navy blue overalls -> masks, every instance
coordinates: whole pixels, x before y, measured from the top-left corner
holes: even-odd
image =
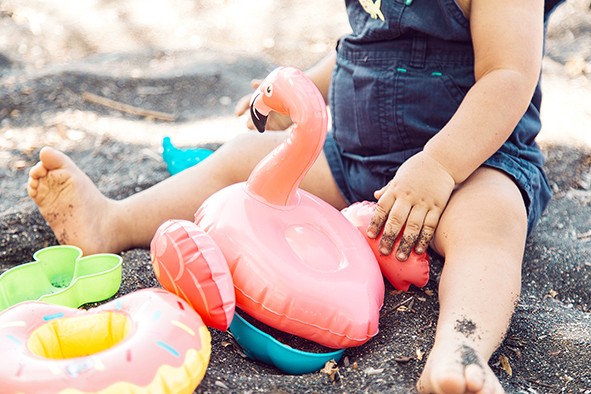
[[[329,95],[329,100],[333,124],[324,148],[333,175],[343,195],[349,203],[365,200],[374,200],[373,192],[390,181],[401,164],[422,149],[426,142],[444,126],[455,112],[469,89],[474,83],[474,59],[469,22],[454,0],[345,0],[352,33],[342,38],[337,45],[337,63],[333,72]],[[528,212],[528,229],[532,230],[551,197],[551,190],[543,170],[543,155],[534,140],[541,127],[540,116],[541,93],[539,83],[528,109],[506,143],[483,164],[505,171],[516,183],[522,192]],[[551,5],[547,4],[547,15],[551,10]]]

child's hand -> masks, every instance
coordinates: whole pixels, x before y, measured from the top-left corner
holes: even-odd
[[[455,186],[455,181],[446,169],[437,161],[424,152],[420,152],[403,163],[392,180],[381,189],[375,192],[375,196],[378,200],[376,210],[367,231],[368,237],[375,238],[382,228],[384,228],[379,247],[380,253],[387,255],[391,253],[398,234],[404,228],[402,239],[396,252],[396,258],[405,262],[416,243],[415,252],[420,254],[425,252],[433,236],[443,211]]]
[[[266,130],[284,130],[291,126],[292,122],[289,116],[279,114],[275,112],[271,112],[268,117],[266,125]],[[235,108],[235,112],[236,116],[241,116],[246,113],[249,113],[250,102],[252,94],[242,96]],[[251,81],[251,85],[253,89],[257,89],[263,81],[256,79]],[[255,127],[250,116],[248,116],[246,124],[247,128],[254,130]]]

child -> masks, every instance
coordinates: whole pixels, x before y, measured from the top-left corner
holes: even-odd
[[[330,104],[333,127],[321,155],[302,183],[302,187],[341,209],[355,201],[378,199],[378,209],[367,231],[373,238],[384,228],[380,243],[381,252],[405,261],[413,247],[421,254],[430,246],[445,259],[439,290],[440,311],[435,342],[416,387],[420,393],[501,393],[504,389],[486,362],[504,337],[520,292],[520,274],[525,241],[550,198],[550,189],[542,169],[543,157],[534,140],[540,128],[539,110],[541,97],[539,87],[545,19],[557,1],[465,0],[397,1],[346,0],[352,34],[340,39],[337,50],[307,72]],[[192,219],[195,211],[209,195],[232,183],[245,181],[257,162],[285,139],[285,132],[242,135],[224,144],[207,160],[125,200],[113,201],[102,195],[88,177],[65,155],[48,147],[40,151],[40,162],[31,169],[28,190],[60,242],[80,246],[85,253],[116,252],[133,247],[147,247],[159,225],[169,218]],[[393,241],[401,230],[403,235],[399,248],[393,251]],[[248,108],[244,100],[237,108],[238,115]],[[285,127],[285,119],[276,119],[276,126]]]

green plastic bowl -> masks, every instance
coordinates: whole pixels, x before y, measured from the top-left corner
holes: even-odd
[[[344,349],[326,353],[317,353],[305,352],[291,347],[280,342],[268,334],[260,330],[247,321],[236,312],[229,329],[233,336],[246,354],[251,358],[276,367],[282,371],[287,373],[296,375],[309,373],[317,371],[323,368],[326,362],[331,360],[338,361],[343,357]]]

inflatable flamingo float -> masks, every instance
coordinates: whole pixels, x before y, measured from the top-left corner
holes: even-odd
[[[337,349],[361,345],[377,334],[379,313],[384,297],[384,282],[374,254],[361,233],[337,209],[298,187],[321,151],[327,133],[327,115],[325,102],[314,84],[298,70],[291,68],[278,68],[269,75],[254,94],[251,104],[251,113],[259,131],[264,131],[266,117],[271,110],[290,115],[294,125],[287,139],[256,166],[247,181],[224,188],[207,199],[195,214],[195,225],[210,237],[219,248],[228,267],[234,287],[236,307],[270,327]],[[173,245],[180,241],[178,234],[171,238],[164,229],[158,233],[152,242],[152,258],[157,275],[162,282],[169,283],[165,287],[179,294],[194,294],[194,304],[209,302],[196,280],[189,280],[196,288],[180,285],[183,276],[192,275],[182,264],[193,257],[184,255]],[[220,327],[233,311],[218,302],[219,310],[225,310]],[[210,265],[220,265],[219,261],[209,261]]]

